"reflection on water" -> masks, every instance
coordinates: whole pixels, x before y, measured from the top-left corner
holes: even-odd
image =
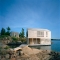
[[[50,50],[51,50],[51,46],[41,46],[41,49]]]
[[[46,50],[51,50],[51,46],[42,46],[38,45],[40,46],[31,46],[29,47],[34,48]]]

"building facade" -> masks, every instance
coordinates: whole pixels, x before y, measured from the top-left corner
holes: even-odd
[[[19,33],[17,32],[11,32],[10,36],[13,37],[19,38]]]
[[[34,29],[31,28],[27,29],[27,44],[30,45],[51,45],[51,31],[46,29]]]

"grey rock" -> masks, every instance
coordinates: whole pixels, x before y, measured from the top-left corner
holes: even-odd
[[[9,54],[5,54],[7,55],[4,57],[9,58]]]

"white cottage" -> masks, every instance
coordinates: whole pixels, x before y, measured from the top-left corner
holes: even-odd
[[[13,37],[19,38],[19,33],[17,32],[12,32],[11,31],[10,36]]]
[[[51,31],[47,29],[38,29],[28,28],[27,31],[27,44],[30,45],[51,45]]]

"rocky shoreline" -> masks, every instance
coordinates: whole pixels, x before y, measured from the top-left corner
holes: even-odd
[[[42,50],[31,48],[27,46],[25,47],[23,47],[22,50],[12,51],[9,49],[0,49],[0,60],[60,60],[60,53],[52,51],[46,50]]]

